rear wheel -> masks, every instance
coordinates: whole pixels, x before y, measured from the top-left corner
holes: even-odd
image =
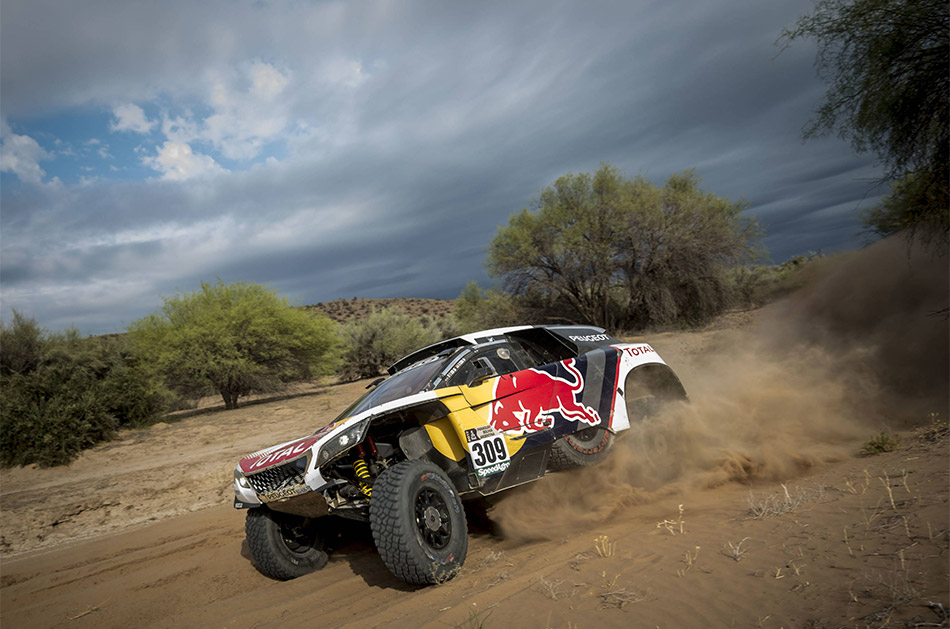
[[[555,441],[552,447],[549,459],[548,467],[553,470],[561,470],[579,467],[589,467],[601,463],[607,456],[614,439],[613,434],[606,429],[598,426],[593,426],[565,436]]]
[[[309,573],[324,567],[329,559],[314,522],[308,518],[275,512],[265,507],[260,507],[247,511],[245,528],[248,545],[257,569],[266,576],[280,580],[289,580]]]
[[[374,483],[369,512],[373,536],[382,559],[393,574],[404,581],[417,584],[440,583],[452,578],[461,568],[467,552],[468,532],[464,510],[457,492],[443,471],[430,462],[415,460],[400,463],[384,471]]]

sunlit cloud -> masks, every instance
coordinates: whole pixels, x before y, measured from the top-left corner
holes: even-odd
[[[173,181],[183,181],[198,177],[205,177],[225,172],[223,168],[216,163],[214,159],[209,156],[193,152],[190,146],[185,143],[166,141],[161,147],[157,147],[156,155],[142,157],[142,163],[151,168],[162,173],[162,179]]]
[[[137,105],[133,104],[123,104],[113,108],[113,113],[114,117],[110,124],[110,130],[115,131],[129,131],[142,134],[148,134],[155,125],[155,121],[148,120],[143,109]]]

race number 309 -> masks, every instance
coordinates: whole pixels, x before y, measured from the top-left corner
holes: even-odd
[[[473,462],[476,469],[485,467],[508,459],[509,455],[505,441],[502,436],[494,436],[475,441],[469,444]]]

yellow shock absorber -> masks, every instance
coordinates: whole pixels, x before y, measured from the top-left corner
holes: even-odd
[[[372,486],[365,481],[372,479],[367,465],[363,458],[357,458],[354,463],[354,470],[356,475],[360,481],[360,489],[367,497],[371,497],[372,490]]]

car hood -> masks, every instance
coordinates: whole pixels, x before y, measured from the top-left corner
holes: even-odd
[[[319,443],[336,435],[347,427],[373,418],[379,415],[437,400],[438,396],[433,392],[429,391],[410,395],[375,406],[361,413],[335,421],[311,435],[260,450],[246,456],[239,461],[237,469],[246,474],[255,474],[264,470],[307,455],[311,451],[315,452]]]
[[[320,437],[314,435],[270,447],[253,453],[241,459],[238,466],[241,471],[246,474],[256,473],[268,468],[300,457],[306,454],[314,444],[319,443]]]

